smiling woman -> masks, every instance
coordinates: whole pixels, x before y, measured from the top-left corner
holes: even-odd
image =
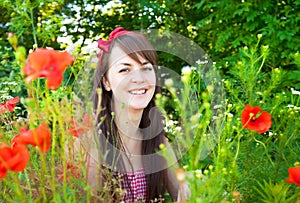
[[[119,27],[112,32],[108,40],[99,40],[98,44],[100,49],[99,60],[99,65],[95,72],[93,97],[95,124],[95,132],[92,137],[86,140],[81,139],[83,144],[88,153],[88,164],[87,169],[88,177],[88,181],[96,193],[101,194],[105,187],[109,187],[110,194],[106,201],[145,202],[150,202],[154,200],[166,200],[166,193],[167,191],[174,202],[178,198],[179,184],[176,178],[173,168],[168,167],[167,159],[157,153],[163,144],[170,151],[172,155],[174,154],[167,141],[164,134],[163,117],[156,107],[154,99],[156,94],[160,93],[159,79],[156,74],[158,63],[156,53],[152,46],[144,36],[135,32],[131,32]]]
[[[103,77],[103,81],[105,89],[113,92],[112,98],[114,102],[116,107],[121,107],[123,103],[123,105],[131,110],[137,109],[143,109],[147,106],[154,94],[156,81],[155,72],[152,64],[148,61],[140,56],[138,56],[138,61],[136,61],[129,56],[119,47],[115,47],[112,51],[109,59],[110,67],[107,72],[105,77]]]

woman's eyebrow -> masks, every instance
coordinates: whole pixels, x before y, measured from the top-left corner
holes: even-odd
[[[123,62],[125,63],[122,62],[117,65],[119,66],[131,66],[131,64],[129,63]]]
[[[144,61],[146,62],[141,63],[141,65],[146,65],[151,63],[148,61]]]
[[[117,65],[119,66],[132,66],[132,64],[130,63],[122,62]],[[147,65],[151,63],[149,61],[145,61],[141,63],[142,67],[144,65]]]

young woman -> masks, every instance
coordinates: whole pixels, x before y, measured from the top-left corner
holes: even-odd
[[[155,107],[154,99],[156,94],[161,92],[159,84],[159,80],[156,74],[158,64],[156,52],[148,41],[143,35],[133,32],[128,31],[121,27],[119,27],[112,32],[108,40],[99,40],[99,46],[100,50],[99,59],[99,65],[95,73],[94,82],[94,92],[93,99],[96,122],[96,133],[89,141],[94,144],[89,146],[88,182],[97,189],[107,187],[111,190],[111,201],[140,202],[150,202],[164,199],[167,191],[170,197],[173,201],[177,200],[179,186],[173,171],[168,167],[166,159],[157,153],[161,144],[168,146],[163,129],[163,117]],[[111,187],[106,185],[107,181],[112,181]],[[118,191],[125,191],[124,195],[118,193]]]

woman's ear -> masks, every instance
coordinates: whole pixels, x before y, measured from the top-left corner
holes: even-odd
[[[110,85],[108,80],[104,77],[102,78],[102,82],[106,91],[111,91]]]

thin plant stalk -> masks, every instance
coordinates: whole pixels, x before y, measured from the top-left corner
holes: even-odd
[[[31,184],[29,179],[27,170],[25,168],[24,173],[25,179],[28,186],[29,194],[29,202],[32,202],[32,193]]]

